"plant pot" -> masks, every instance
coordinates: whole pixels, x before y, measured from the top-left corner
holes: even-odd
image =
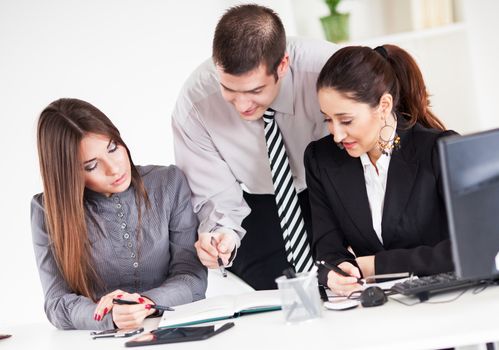
[[[319,18],[323,27],[325,34],[327,40],[335,43],[347,41],[349,38],[349,14],[338,13]]]

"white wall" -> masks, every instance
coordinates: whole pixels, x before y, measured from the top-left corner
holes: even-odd
[[[210,55],[214,26],[226,7],[242,1],[218,0],[85,0],[0,0],[0,224],[2,228],[0,250],[0,331],[3,325],[44,320],[43,299],[32,250],[29,217],[29,203],[33,194],[41,191],[35,143],[35,124],[38,113],[51,101],[60,97],[76,97],[87,100],[103,110],[120,129],[138,164],[168,164],[173,162],[170,116],[178,91],[191,70]],[[495,35],[498,26],[492,16],[498,12],[499,4],[493,0],[463,0],[468,14],[469,41],[473,46],[470,72],[476,72],[473,88],[469,86],[464,90],[475,89],[482,109],[476,113],[481,128],[498,126],[497,112],[493,103],[499,100],[497,84],[499,55]],[[281,16],[289,34],[321,35],[317,30],[317,17],[324,7],[319,0],[273,0],[256,2],[273,7]],[[377,33],[382,29],[377,10],[375,18],[366,16],[356,20],[356,37],[361,38],[372,29]],[[436,45],[433,49],[437,53],[434,59],[438,64],[454,64],[454,53],[440,50]],[[432,73],[432,51],[427,51],[420,57],[425,71]],[[349,0],[344,3],[351,8],[366,8],[370,0]],[[460,74],[446,76],[443,87],[462,83]],[[302,24],[308,15],[315,26],[315,32],[305,33]],[[468,96],[464,95],[452,96],[456,109]],[[442,108],[438,96],[434,97],[435,108]],[[469,60],[465,56],[457,61],[466,66]]]
[[[430,94],[430,100],[433,112],[442,120],[446,127],[462,134],[478,131],[482,129],[479,122],[475,122],[468,116],[474,116],[477,105],[477,101],[474,86],[475,82],[470,57],[467,27],[464,23],[455,25],[439,28],[390,35],[362,41],[355,43],[372,47],[388,43],[397,45],[403,48],[413,56],[422,72],[427,89]]]
[[[499,13],[499,2],[495,0],[459,0],[463,20],[467,23],[469,39],[471,63],[474,70],[474,85],[476,88],[475,92],[477,99],[477,107],[470,116],[471,122],[482,129],[499,128],[499,111],[497,105],[499,98],[499,41],[497,35],[499,28],[499,23],[497,17]]]

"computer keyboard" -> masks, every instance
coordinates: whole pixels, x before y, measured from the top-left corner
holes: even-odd
[[[458,289],[462,289],[470,286],[474,286],[483,283],[483,280],[471,279],[461,279],[456,276],[454,272],[450,272],[444,273],[417,278],[409,279],[405,281],[394,284],[391,289],[396,292],[406,295],[415,295],[422,299],[428,299],[429,294],[433,294]]]

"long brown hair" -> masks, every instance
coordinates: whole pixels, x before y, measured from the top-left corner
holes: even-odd
[[[132,161],[129,150],[121,138],[118,130],[108,118],[98,109],[89,103],[81,100],[65,98],[53,102],[43,110],[38,120],[37,137],[37,143],[40,167],[44,190],[43,201],[46,225],[57,264],[66,282],[73,292],[90,298],[95,301],[94,291],[98,278],[91,261],[84,206],[84,191],[85,187],[83,169],[80,157],[80,142],[89,132],[107,136],[126,149],[130,160],[131,168],[131,184],[135,189],[136,202],[139,209],[139,228],[141,215],[141,206],[143,202],[149,207],[149,199],[141,178]]]
[[[372,107],[376,107],[379,103],[381,96],[385,93],[390,93],[393,98],[393,108],[395,113],[402,116],[406,119],[408,127],[412,127],[416,122],[426,127],[445,130],[445,125],[431,112],[429,96],[419,67],[409,53],[395,45],[384,45],[374,50],[368,47],[356,46],[345,47],[337,51],[327,62],[321,71],[317,83],[317,90],[324,88],[333,88],[339,92],[344,93],[356,101],[368,104]]]

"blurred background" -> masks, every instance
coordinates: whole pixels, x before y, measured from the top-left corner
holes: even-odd
[[[43,296],[32,250],[29,213],[31,196],[42,191],[36,152],[35,128],[38,114],[50,102],[61,97],[75,97],[86,100],[100,108],[118,127],[131,150],[136,164],[169,164],[174,162],[170,117],[177,95],[184,81],[193,69],[211,55],[211,41],[215,25],[225,9],[242,1],[218,0],[30,0],[0,0],[0,220],[1,225],[0,262],[0,327],[22,323],[44,322]],[[341,45],[356,44],[374,46],[387,43],[400,45],[414,55],[423,72],[436,114],[451,128],[462,134],[499,127],[499,117],[495,103],[499,100],[499,43],[495,33],[499,33],[499,23],[495,17],[499,11],[499,2],[492,0],[341,0],[334,10],[347,18]],[[280,14],[289,36],[326,38],[320,18],[331,16],[332,12],[325,0],[271,0],[254,2],[271,7]]]

